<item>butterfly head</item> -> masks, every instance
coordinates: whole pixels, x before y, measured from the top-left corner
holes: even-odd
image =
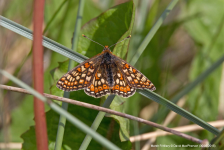
[[[110,50],[108,45],[107,45],[105,46],[104,47],[103,51],[107,50],[112,51]]]

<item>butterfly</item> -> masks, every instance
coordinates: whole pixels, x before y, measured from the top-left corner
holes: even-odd
[[[60,89],[67,92],[80,90],[83,89],[87,95],[97,98],[101,97],[107,94],[115,94],[126,98],[132,96],[136,91],[136,89],[148,89],[152,91],[156,89],[152,82],[138,70],[122,59],[112,53],[110,47],[117,43],[114,44],[109,47],[108,46],[104,46],[94,41],[87,37],[88,36],[82,35],[86,38],[104,47],[103,51],[99,54],[83,62],[68,72],[60,78],[57,82],[56,86]],[[132,36],[130,34],[128,37],[122,40],[122,41],[129,38]]]

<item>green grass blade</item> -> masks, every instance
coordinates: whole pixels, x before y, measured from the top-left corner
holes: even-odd
[[[7,72],[3,70],[0,70],[0,73],[11,80],[18,85],[23,88],[28,90],[30,93],[38,98],[49,105],[53,110],[59,114],[64,116],[74,125],[81,130],[87,134],[91,135],[93,138],[105,147],[109,149],[117,150],[121,149],[106,139],[96,132],[91,129],[86,125],[73,116],[69,113],[61,108],[56,104],[49,100],[45,97],[39,93],[23,82],[10,74]]]
[[[193,82],[189,84],[173,98],[172,98],[170,103],[177,103],[178,100],[188,93],[200,83],[207,77],[224,62],[224,56],[223,56],[218,60],[210,67],[193,81]],[[209,125],[205,122],[199,119],[198,121],[196,118],[192,118],[189,116],[191,118],[186,118],[188,119],[204,128],[205,129],[216,135],[219,134],[220,131],[212,126]],[[165,108],[159,110],[162,115],[162,116],[155,115],[152,119],[154,122],[156,119],[157,118],[164,118],[167,113],[168,113],[168,109]],[[150,96],[152,100],[155,100],[152,98],[153,96],[154,95],[150,94],[152,92],[144,91],[146,93],[152,96]],[[141,132],[141,133],[145,131],[147,127],[145,129],[143,128]],[[166,106],[167,105],[163,105],[165,106],[168,108],[170,108]],[[171,109],[171,110],[175,111],[172,109]],[[163,103],[165,104],[165,102]]]
[[[92,129],[96,131],[98,128],[104,117],[106,113],[102,112],[99,112],[96,117],[94,121],[91,126]],[[133,2],[132,3],[132,7],[133,11],[132,14],[131,21],[128,31],[126,31],[126,33],[120,38],[121,40],[125,38],[129,35],[131,34],[134,23],[135,13],[135,6]],[[92,139],[92,137],[88,135],[87,134],[81,145],[79,149],[82,150],[88,149],[87,148],[90,143]],[[122,49],[122,50],[116,47],[118,46],[116,45],[113,51],[113,53],[116,53],[116,55],[122,58],[125,53],[126,56],[126,53],[125,48],[127,51],[127,47],[123,46],[126,44],[123,44]],[[109,96],[108,96],[104,102],[103,107],[108,108],[109,108],[111,104],[114,99],[115,95],[111,95]],[[129,44],[129,41],[128,40],[125,42]],[[120,123],[120,127],[121,129],[121,125]],[[122,139],[121,136],[120,138]],[[106,13],[105,11],[104,13]],[[120,122],[119,120],[118,122]]]
[[[66,57],[75,61],[79,63],[80,63],[86,60],[88,57],[82,55],[76,52],[74,52],[68,48],[48,38],[44,36],[43,37],[43,46],[60,54],[66,56]],[[0,16],[0,25],[8,29],[25,37],[31,40],[33,40],[33,38],[32,31],[27,28],[16,23],[2,16]]]
[[[85,0],[80,0],[79,3],[78,11],[76,19],[76,23],[74,33],[73,35],[72,46],[73,51],[76,51],[78,44],[79,32],[81,28],[82,19],[84,6],[85,2]],[[62,146],[62,144],[64,133],[66,121],[66,117],[62,115],[60,115],[60,117],[58,125],[57,135],[56,139],[55,150],[60,150]],[[74,60],[73,62],[70,58],[69,62],[68,71],[72,69],[74,66]],[[63,102],[62,105],[62,109],[66,110],[67,112],[68,107],[68,103]],[[63,97],[68,98],[69,98],[70,94],[69,92],[64,92],[64,93]],[[68,5],[70,5],[71,1],[69,1]]]
[[[219,135],[218,135],[210,142],[212,145],[216,145],[219,150],[220,148],[220,150],[224,148],[224,143],[223,145],[224,137],[224,129],[222,129],[222,130]]]
[[[60,5],[59,7],[51,18],[49,22],[47,24],[43,32],[43,33],[47,33],[46,32],[53,21],[60,11],[64,5],[68,0],[64,0]]]
[[[92,130],[96,131],[98,128],[100,124],[106,113],[105,112],[101,112],[101,110],[97,115],[91,127]],[[93,138],[89,135],[86,135],[86,136],[81,145],[79,149],[82,150],[86,150],[88,146],[92,139]],[[108,96],[108,97],[102,107],[109,108],[109,107],[113,100],[115,96],[116,95],[112,95]]]
[[[224,60],[223,56],[212,65],[195,79],[194,81],[190,83],[186,86],[177,94],[169,101],[172,101],[173,103],[177,103],[183,96],[187,94],[193,89],[207,77],[215,70],[221,65]],[[217,30],[213,36],[213,37],[208,47],[206,48],[211,51],[213,46],[216,41],[216,40],[219,36],[223,27],[224,21],[224,16],[223,16],[217,29]],[[166,108],[163,107],[159,109],[159,113],[153,116],[153,119],[152,117],[151,121],[155,121],[159,119],[159,120],[163,120],[168,112],[169,110]],[[145,130],[149,130],[150,127],[149,126],[145,126],[141,129],[141,133],[143,133],[147,131]]]
[[[141,44],[140,45],[132,59],[131,58],[130,64],[135,65],[135,64],[138,60],[141,55],[151,40],[159,28],[162,24],[165,19],[169,14],[172,9],[173,9],[176,4],[177,4],[178,0],[172,0],[172,1],[168,6],[160,17],[156,22],[145,38]]]
[[[212,133],[216,135],[219,134],[220,131],[216,128],[212,126],[206,122],[197,117],[189,112],[178,106],[172,102],[164,98],[159,95],[148,90],[138,90],[139,93],[144,96],[151,99],[156,102],[162,105],[175,112],[191,121],[195,123]]]
[[[87,59],[87,57],[72,51],[58,43],[45,37],[44,36],[44,40],[43,45],[48,48],[61,54],[80,63]],[[3,17],[0,17],[0,25],[5,27],[15,32],[32,40],[32,32],[28,29]],[[170,101],[169,101],[164,98],[158,98],[157,100],[157,94],[150,92],[146,90],[141,90],[143,91],[138,90],[138,92],[139,92],[148,98],[152,100],[162,102],[159,104],[161,104],[167,107],[166,105],[168,104],[169,105]],[[220,131],[211,126],[207,125],[208,124],[204,121],[194,116],[193,122],[201,126],[205,129],[217,135],[219,132]],[[185,112],[187,111],[182,111],[182,109],[180,109],[178,110],[183,112],[180,115],[184,117],[187,116],[191,118],[188,113]],[[172,110],[175,109],[175,113],[177,111],[176,108],[176,107],[170,107],[168,108]],[[167,100],[169,103],[166,103]],[[174,104],[170,105],[172,106]]]

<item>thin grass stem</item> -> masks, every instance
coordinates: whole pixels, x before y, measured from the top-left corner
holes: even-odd
[[[131,60],[130,63],[131,65],[135,65],[141,55],[144,51],[147,46],[155,34],[158,30],[159,28],[162,24],[165,19],[169,14],[177,3],[179,1],[177,0],[172,0],[168,6],[156,22],[145,38],[141,44],[140,45],[135,54]]]
[[[85,133],[90,135],[98,142],[106,148],[108,149],[119,150],[121,149],[117,147],[117,146],[112,143],[96,132],[91,129],[90,128],[75,117],[73,116],[65,110],[63,109],[59,106],[39,93],[23,82],[17,78],[13,76],[7,72],[3,70],[0,69],[0,73],[11,80],[15,83],[21,87],[25,89],[40,100],[44,102],[49,105],[50,108],[52,109],[57,113],[66,117],[66,119],[70,122],[75,126]]]
[[[176,135],[182,137],[186,139],[197,143],[201,143],[201,140],[185,134],[180,132],[178,132],[169,128],[153,122],[145,120],[141,118],[136,117],[132,115],[127,114],[116,111],[106,108],[105,109],[106,105],[103,106],[105,107],[102,107],[95,105],[83,102],[81,102],[77,100],[60,97],[57,96],[44,93],[43,95],[47,98],[60,101],[87,108],[92,109],[106,113],[115,115],[129,119],[139,123],[141,123],[157,128],[162,130]],[[0,88],[3,89],[12,91],[17,92],[19,92],[27,94],[33,94],[28,91],[28,90],[21,88],[4,85],[0,85]],[[221,126],[220,123],[219,126]],[[108,103],[107,105],[109,105]]]
[[[81,27],[83,12],[85,1],[86,0],[80,0],[79,3],[78,11],[74,31],[72,43],[72,47],[73,51],[76,51],[78,44],[79,30],[80,32]],[[61,150],[62,144],[64,133],[66,121],[66,117],[62,115],[60,115],[60,119],[59,119],[57,135],[56,139],[55,150]],[[69,60],[68,71],[72,69],[74,66],[74,61],[72,61],[71,59]],[[67,112],[68,104],[68,103],[63,102],[62,105],[62,109],[66,110]],[[70,97],[70,93],[65,91],[63,97],[68,98]]]
[[[91,126],[91,130],[92,128],[95,132],[97,130],[100,124],[106,113],[101,111],[97,114],[97,115],[92,125]],[[86,136],[81,145],[79,149],[80,150],[86,150],[88,146],[92,139],[93,138],[89,135],[86,135]],[[110,108],[109,107],[113,100],[115,96],[116,95],[112,95],[108,96],[108,97],[104,103],[102,107],[106,108]]]
[[[53,21],[61,10],[64,5],[68,0],[64,0],[60,5],[51,18],[47,24],[43,32],[44,33],[46,33]]]
[[[87,57],[80,54],[72,51],[64,46],[48,38],[44,37],[43,43],[43,47],[44,46],[67,57],[79,63],[83,62],[84,60],[88,59]],[[0,16],[0,25],[27,38],[32,40],[32,31],[10,20],[4,17]],[[136,91],[141,93],[139,94],[143,94],[146,97],[155,101],[160,101],[160,104],[165,105],[163,106],[167,107],[167,105],[166,101],[171,102],[163,98],[159,98],[158,95],[152,92],[150,92],[146,90],[140,90]],[[204,120],[199,119],[195,116],[196,118],[190,120],[199,125],[200,125],[208,131],[217,135],[219,132],[220,131],[215,128],[206,124]],[[183,110],[178,108],[172,107],[168,107],[169,109],[173,111],[176,109],[177,109],[181,112],[180,115],[184,117],[188,116],[185,111],[181,111]],[[216,65],[220,65],[223,61],[222,59],[222,62]],[[144,92],[144,94],[142,93],[140,92]]]

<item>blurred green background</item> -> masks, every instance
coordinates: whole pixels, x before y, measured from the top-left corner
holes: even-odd
[[[153,38],[139,59],[135,67],[145,75],[153,82],[157,89],[155,92],[164,97],[170,99],[185,87],[189,83],[193,81],[204,71],[220,58],[224,53],[224,0],[180,0]],[[185,109],[207,122],[219,120],[223,120],[224,114],[223,108],[224,104],[224,64],[217,69],[187,95],[181,98],[181,107]],[[14,142],[22,143],[21,134],[27,131],[34,124],[33,117],[33,97],[18,93],[7,91],[3,91],[3,98],[1,102],[1,110],[6,117],[6,121],[0,120],[0,142]],[[1,27],[0,28],[3,39],[0,41],[5,44],[1,46],[4,61],[3,68],[10,73],[15,75],[27,84],[32,85],[31,63],[32,59],[30,53],[32,42],[29,40]],[[78,0],[46,0],[44,17],[45,27],[61,4],[63,4],[58,14],[54,19],[45,34],[49,38],[71,49],[71,39],[73,34],[78,6]],[[164,10],[171,1],[169,0],[134,0],[136,9],[134,26],[128,52],[127,60],[131,60],[140,44]],[[1,15],[26,27],[32,29],[33,1],[27,0],[3,0],[0,10]],[[126,113],[149,120],[156,114],[161,114],[158,110],[161,106],[137,93],[125,102]],[[126,2],[128,0],[86,0],[82,24],[83,25],[113,6]],[[45,49],[44,56],[44,66],[45,70],[44,79],[44,85],[45,93],[50,93],[50,88],[55,82],[50,73],[54,68],[58,67],[58,62],[62,62],[68,59],[60,54]],[[169,116],[164,119],[157,118],[157,123],[164,124],[169,127],[185,126],[193,123],[177,114],[169,120]],[[173,135],[158,137],[151,141],[155,144],[196,144]],[[144,125],[130,120],[130,136],[157,130],[155,129],[146,129]],[[200,139],[205,139],[212,140],[215,136],[207,131],[199,131],[186,133]],[[147,141],[142,141],[132,144],[132,149],[142,149]],[[2,78],[2,84],[16,86],[6,78]],[[50,109],[46,105],[46,110]]]

